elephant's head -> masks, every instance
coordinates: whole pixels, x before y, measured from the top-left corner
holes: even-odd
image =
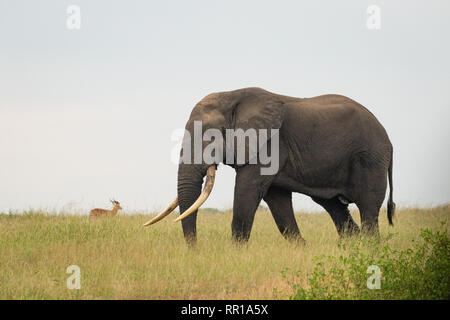
[[[178,196],[167,209],[144,225],[150,225],[164,218],[179,205],[181,214],[176,221],[182,220],[184,236],[189,242],[196,239],[196,222],[197,210],[210,194],[213,186],[216,167],[221,162],[229,165],[236,166],[254,163],[252,156],[259,153],[260,149],[253,145],[248,133],[257,132],[259,145],[261,147],[261,137],[260,132],[266,132],[266,149],[274,129],[280,129],[284,118],[284,107],[280,97],[259,88],[248,88],[234,91],[210,94],[200,101],[193,109],[185,128],[186,129],[180,156],[181,158],[178,170]],[[205,187],[201,192],[204,175],[207,176]],[[244,142],[241,151],[239,141]]]

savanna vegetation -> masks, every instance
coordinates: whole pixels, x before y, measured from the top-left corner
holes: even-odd
[[[136,214],[120,214],[115,217],[92,218],[82,215],[56,214],[35,211],[0,215],[0,299],[7,299],[404,299],[450,299],[450,246],[448,232],[450,228],[450,205],[428,209],[398,208],[394,227],[389,227],[384,209],[380,214],[380,240],[375,240],[361,237],[339,240],[333,223],[327,213],[297,213],[296,218],[307,244],[303,246],[286,241],[280,234],[269,212],[262,209],[257,212],[250,240],[246,246],[232,244],[230,226],[232,215],[230,211],[200,210],[198,220],[198,245],[194,248],[187,248],[179,223],[174,223],[175,214],[148,229],[141,226],[150,215]],[[81,273],[81,288],[69,290],[66,283],[71,274],[65,272],[70,265],[78,265]],[[380,289],[368,289],[367,282],[372,273],[367,273],[368,267],[376,265],[380,272]],[[359,222],[359,213],[352,212],[355,221]]]

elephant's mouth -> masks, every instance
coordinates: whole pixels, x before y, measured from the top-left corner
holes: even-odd
[[[215,179],[215,174],[216,168],[215,164],[208,167],[206,175],[206,179],[205,186],[203,190],[197,200],[183,213],[175,220],[176,222],[184,219],[199,209],[202,204],[207,200],[213,188]],[[149,221],[144,224],[144,226],[148,226],[153,224],[163,219],[171,213],[178,205],[178,197],[176,197],[174,201],[163,211],[155,217]]]

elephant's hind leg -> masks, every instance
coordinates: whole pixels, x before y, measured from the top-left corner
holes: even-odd
[[[361,220],[361,226],[362,232],[368,235],[375,236],[379,236],[379,228],[378,223],[379,211],[381,207],[383,200],[384,194],[380,193],[373,193],[368,192],[363,200],[356,202],[360,212]]]
[[[385,196],[387,185],[387,164],[383,163],[383,165],[373,164],[371,166],[371,171],[365,170],[360,170],[361,174],[359,178],[360,183],[359,187],[360,193],[355,197],[354,201],[359,209],[361,218],[361,230],[364,234],[372,236],[379,236],[379,227],[378,222],[379,212]]]
[[[279,230],[284,237],[289,240],[293,240],[297,241],[304,242],[295,219],[292,203],[292,192],[278,187],[273,186],[269,188],[267,193],[263,199],[268,205],[274,218],[276,224]]]
[[[342,203],[337,197],[330,199],[326,199],[313,197],[312,199],[317,203],[321,205],[330,215],[337,229],[338,233],[342,238],[344,236],[358,234],[360,230],[358,226],[353,219],[350,214],[348,209],[348,205]]]

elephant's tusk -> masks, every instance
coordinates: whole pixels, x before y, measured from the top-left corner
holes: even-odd
[[[158,215],[149,221],[144,224],[143,226],[148,226],[153,224],[161,220],[171,213],[178,205],[178,197],[176,197],[174,201],[163,211]]]
[[[215,165],[211,165],[208,169],[207,172],[205,186],[202,192],[198,198],[191,207],[178,217],[175,221],[176,222],[180,221],[187,217],[196,211],[208,198],[213,188],[215,179]]]

